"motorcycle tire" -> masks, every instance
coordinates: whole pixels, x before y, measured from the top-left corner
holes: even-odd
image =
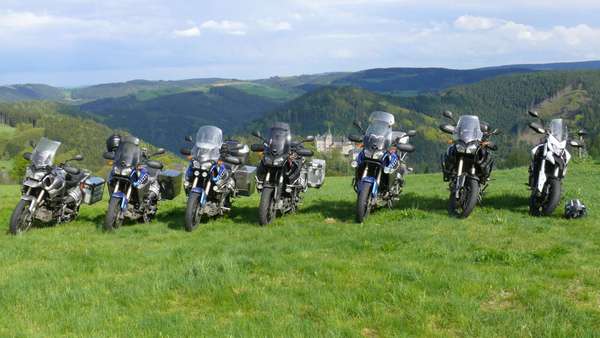
[[[449,199],[449,205],[448,210],[450,215],[460,218],[467,218],[471,214],[475,207],[477,203],[479,194],[479,183],[475,178],[467,177],[463,188],[459,193],[458,199],[455,195],[453,190],[451,191]]]
[[[13,212],[10,221],[9,228],[9,232],[13,235],[17,235],[21,233],[25,232],[32,226],[33,220],[31,220],[28,222],[24,219],[29,217],[30,213],[29,208],[31,201],[24,200],[20,200]]]
[[[371,194],[373,183],[369,182],[361,183],[361,188],[358,195],[357,200],[357,210],[356,219],[358,223],[362,223],[368,216],[370,212],[371,207],[370,202],[371,204]]]
[[[261,196],[259,207],[259,225],[264,226],[272,222],[272,221],[275,216],[275,210],[274,206],[275,202],[273,199],[274,189],[269,187],[265,187],[262,191]]]
[[[109,202],[109,204],[104,224],[104,230],[108,232],[114,231],[114,230],[119,228],[122,224],[123,220],[121,216],[122,211],[121,208],[121,200],[118,198],[112,197]]]
[[[202,216],[199,212],[201,194],[194,192],[190,192],[188,198],[185,216],[185,231],[191,232],[197,228],[201,221]]]

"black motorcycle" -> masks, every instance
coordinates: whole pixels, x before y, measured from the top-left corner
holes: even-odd
[[[408,170],[404,162],[408,153],[412,152],[416,149],[408,143],[410,137],[415,135],[416,131],[401,132],[392,130],[395,120],[392,114],[380,111],[371,113],[369,126],[365,131],[359,122],[355,121],[355,126],[361,131],[363,135],[348,135],[351,142],[362,143],[362,147],[353,152],[351,165],[355,170],[355,176],[352,183],[357,195],[357,212],[356,217],[358,222],[362,222],[375,207],[388,205],[391,209],[394,201],[398,200],[404,184],[404,177]]]
[[[442,114],[455,124],[444,124],[439,127],[444,132],[453,135],[453,143],[442,157],[442,168],[444,181],[449,182],[450,193],[448,210],[450,215],[462,218],[469,217],[477,202],[481,201],[483,194],[487,188],[494,162],[490,152],[497,150],[497,146],[489,140],[492,135],[499,135],[499,130],[491,130],[486,123],[481,123],[477,116],[469,115],[461,116],[456,123],[451,112],[446,111]]]
[[[232,201],[240,192],[240,183],[236,181],[244,179],[239,175],[247,169],[243,165],[247,160],[249,149],[247,145],[234,141],[223,141],[223,134],[220,128],[212,126],[202,126],[197,132],[195,142],[192,148],[181,148],[181,154],[191,157],[190,164],[185,175],[184,187],[188,197],[185,218],[185,227],[186,231],[192,231],[196,228],[203,218],[213,217],[219,215],[223,215],[231,209]],[[185,141],[192,142],[192,137],[188,136]]]
[[[35,148],[32,153],[25,153],[24,158],[32,163],[27,167],[22,189],[22,197],[12,214],[10,221],[9,230],[12,235],[26,232],[32,225],[35,219],[47,223],[51,222],[62,223],[74,220],[78,215],[80,206],[84,200],[84,189],[86,180],[90,178],[90,174],[78,168],[69,165],[69,161],[82,161],[83,157],[78,155],[67,161],[58,165],[53,164],[56,153],[61,144],[60,142],[42,138]],[[90,204],[96,202],[88,196]]]
[[[276,217],[277,213],[283,214],[295,211],[302,199],[302,194],[308,189],[307,174],[304,169],[305,157],[313,157],[313,151],[303,148],[303,143],[315,141],[313,137],[308,137],[300,142],[292,142],[289,125],[285,123],[275,123],[270,130],[269,139],[264,139],[259,131],[252,134],[262,140],[264,144],[253,144],[250,149],[255,152],[263,152],[263,157],[257,170],[257,189],[261,194],[259,209],[259,225],[267,225]]]
[[[111,195],[105,220],[104,227],[105,231],[111,231],[121,226],[125,218],[140,220],[147,224],[155,216],[158,208],[158,202],[161,198],[161,188],[157,178],[163,168],[163,163],[149,159],[152,157],[166,152],[163,148],[159,149],[153,154],[149,156],[140,148],[139,139],[130,136],[122,138],[118,136],[112,136],[107,143],[108,151],[102,156],[106,159],[114,162],[107,181]]]

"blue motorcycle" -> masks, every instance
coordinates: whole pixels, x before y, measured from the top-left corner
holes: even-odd
[[[394,201],[398,200],[404,183],[404,177],[409,171],[404,162],[408,153],[415,151],[415,147],[408,143],[410,137],[415,135],[416,131],[400,132],[391,131],[395,121],[393,114],[379,111],[371,113],[369,126],[365,131],[360,123],[355,121],[355,125],[364,135],[348,135],[349,140],[360,145],[353,151],[351,165],[355,170],[355,176],[353,180],[353,186],[357,194],[357,212],[356,217],[358,222],[363,222],[370,212],[377,207],[386,205],[391,208]]]

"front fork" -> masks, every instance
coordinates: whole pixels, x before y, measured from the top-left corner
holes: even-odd
[[[465,174],[464,165],[464,158],[460,156],[459,160],[457,174],[454,184],[453,191],[455,198],[459,198],[460,196],[460,191],[464,186],[466,181],[467,175]],[[470,170],[470,174],[471,176],[475,176],[476,172],[475,171],[475,165],[474,163]]]

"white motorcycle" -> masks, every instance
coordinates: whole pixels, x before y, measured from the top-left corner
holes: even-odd
[[[579,148],[584,145],[575,140],[569,140],[566,122],[562,119],[554,119],[550,121],[547,128],[537,112],[530,111],[529,115],[538,119],[540,123],[532,122],[528,126],[537,133],[545,135],[540,144],[539,144],[532,149],[532,162],[529,169],[529,186],[531,191],[530,204],[530,214],[536,216],[547,216],[551,215],[561,200],[562,180],[566,175],[568,163],[570,162],[571,155],[567,149],[569,145],[573,147]],[[581,137],[585,135],[585,131],[579,131],[578,135]]]

